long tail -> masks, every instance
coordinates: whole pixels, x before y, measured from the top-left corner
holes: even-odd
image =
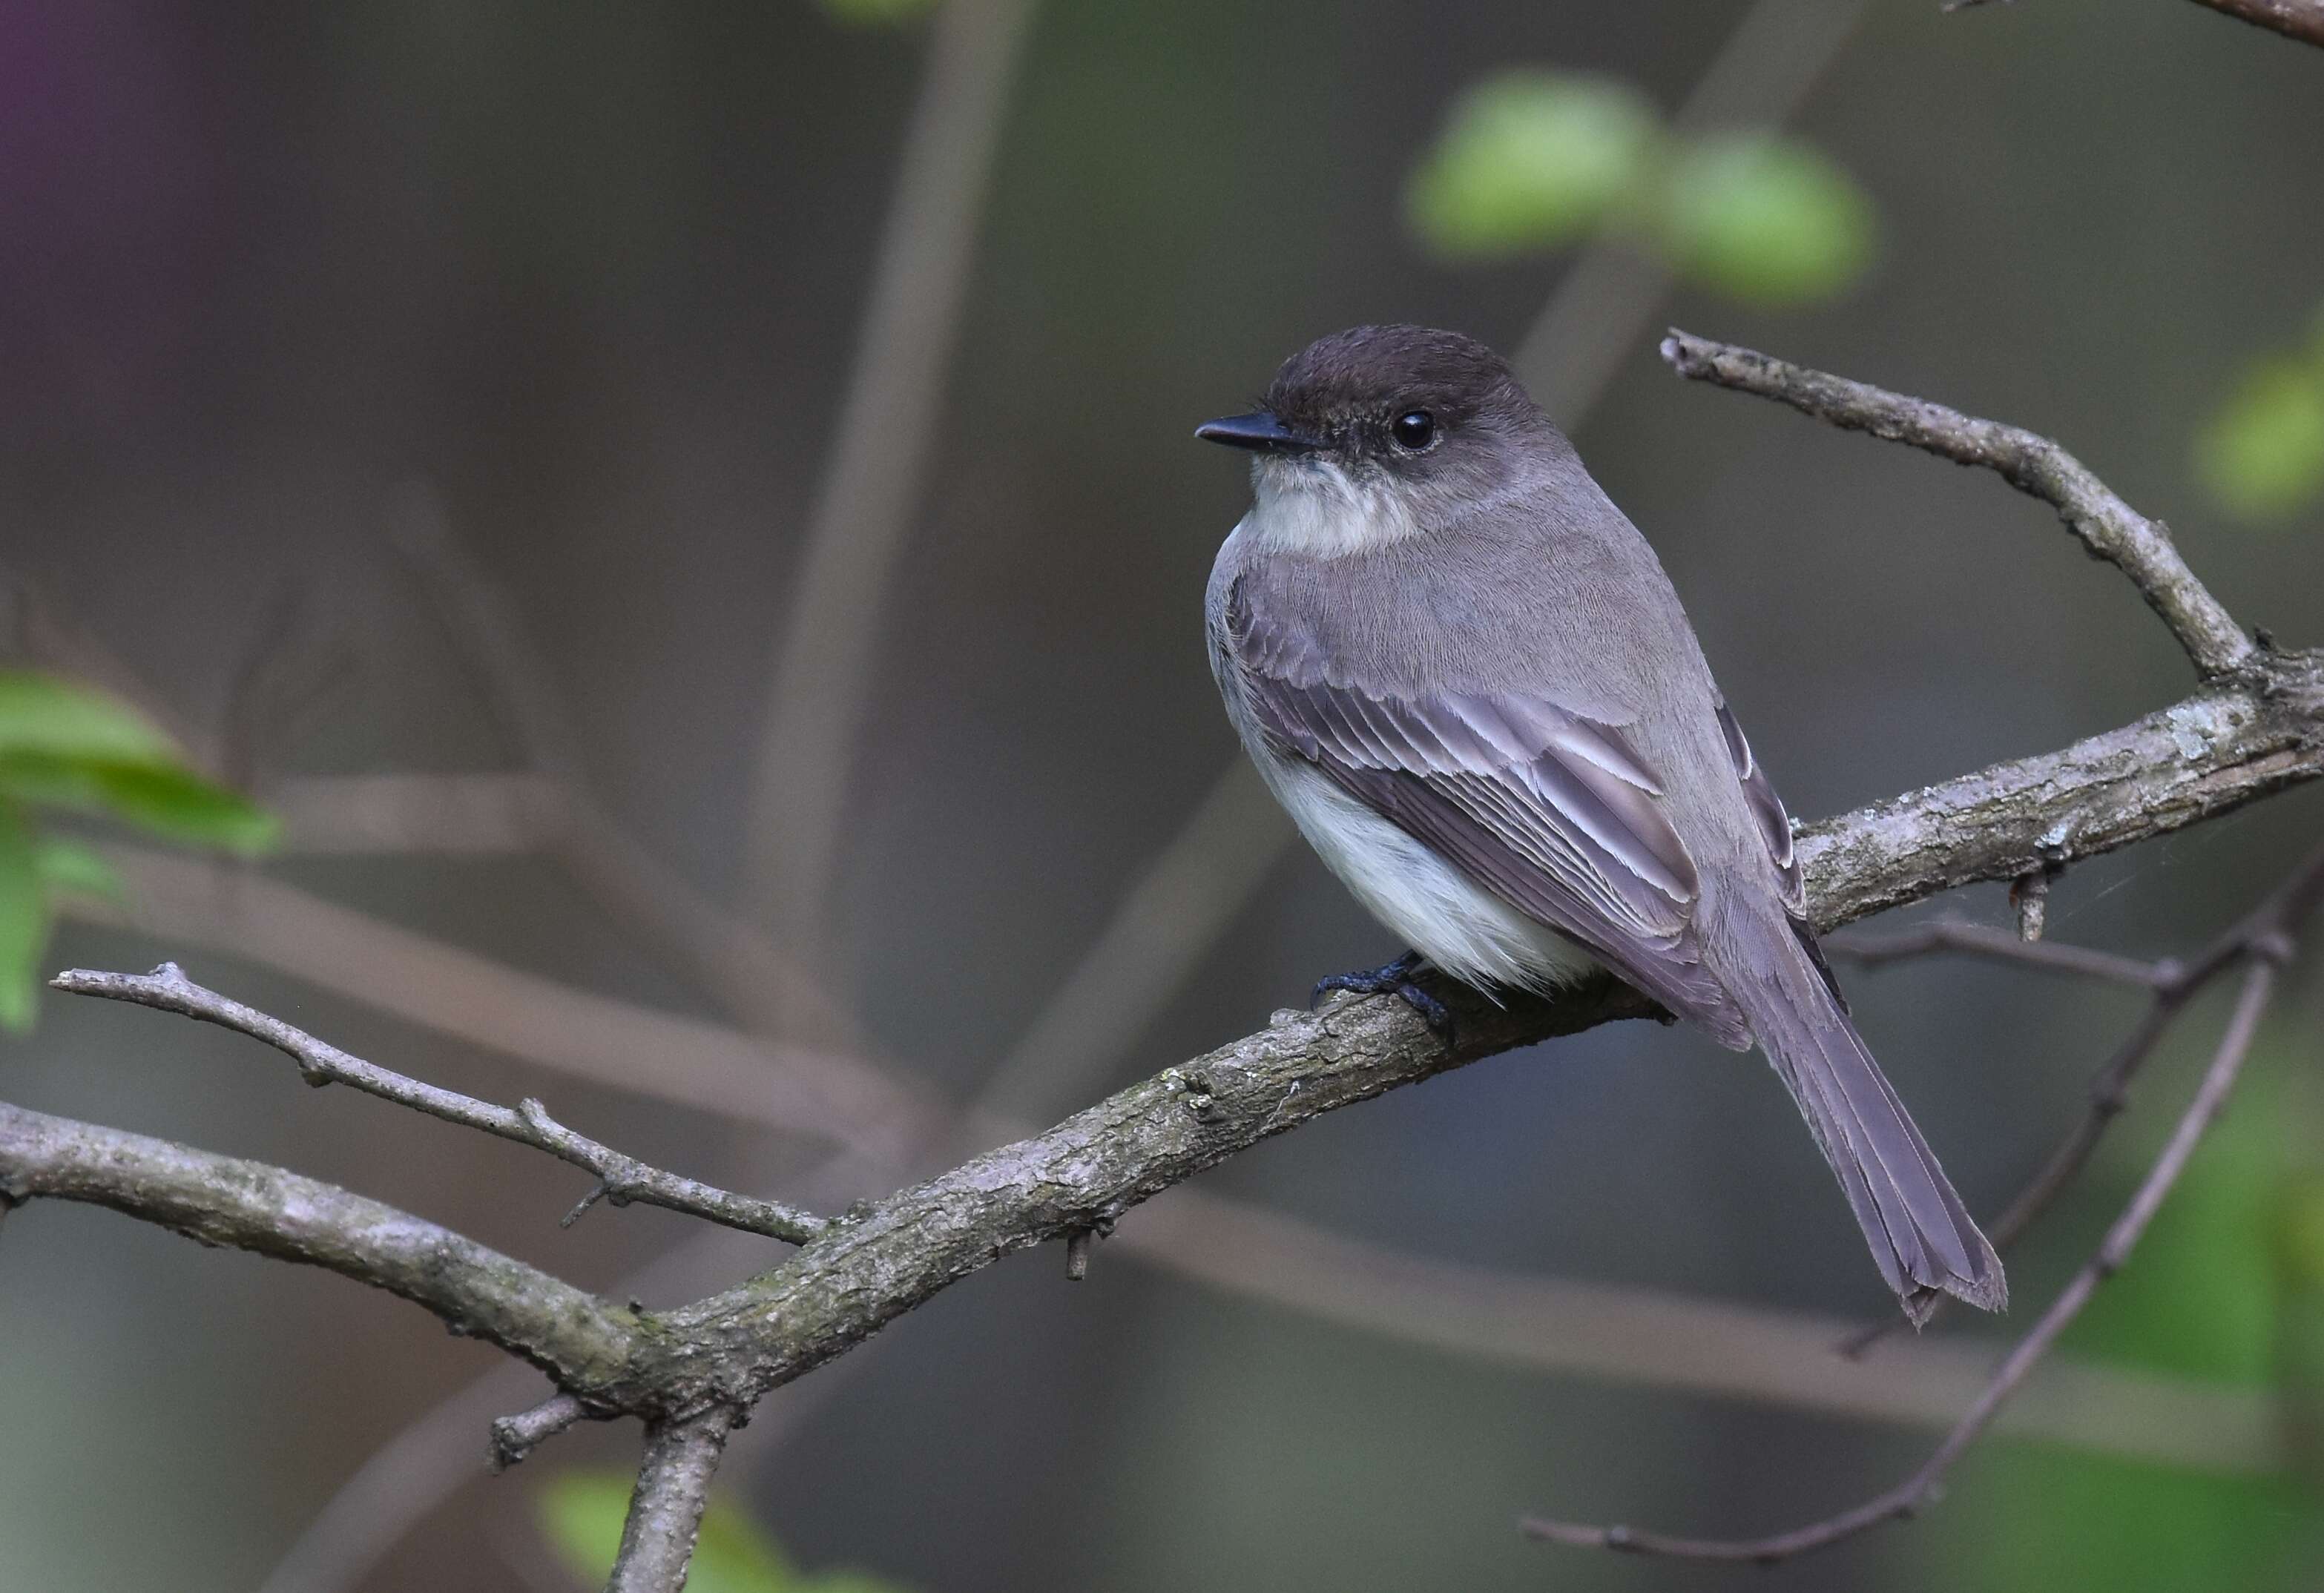
[[[1857,1032],[1818,958],[1784,929],[1764,934],[1746,1008],[1763,1049],[1789,1089],[1846,1194],[1874,1257],[1908,1318],[1918,1327],[1933,1311],[1939,1293],[1949,1294],[1983,1310],[1998,1311],[2006,1304],[2006,1283],[1997,1255],[1967,1212],[1930,1148]]]

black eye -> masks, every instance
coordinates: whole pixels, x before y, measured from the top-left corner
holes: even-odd
[[[1415,410],[1404,413],[1396,419],[1391,427],[1392,437],[1398,446],[1409,451],[1416,452],[1428,447],[1434,436],[1435,425],[1433,416],[1425,410]]]

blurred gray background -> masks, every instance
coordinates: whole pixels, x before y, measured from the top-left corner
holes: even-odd
[[[525,751],[399,528],[439,525],[500,594],[566,711],[586,787],[649,855],[712,901],[743,906],[751,771],[932,25],[862,26],[811,6],[85,4],[0,8],[0,561],[109,649],[264,800],[341,775],[512,771]],[[1686,1032],[1631,1024],[1478,1065],[1277,1139],[1132,1216],[1077,1287],[1047,1250],[985,1271],[762,1408],[724,1489],[807,1567],[856,1566],[922,1590],[2266,1585],[2316,1516],[2286,1480],[2045,1437],[1997,1440],[1962,1468],[1941,1512],[1770,1574],[1620,1560],[1526,1544],[1512,1524],[1526,1510],[1718,1533],[1785,1526],[1856,1501],[1915,1464],[1938,1429],[1458,1349],[1474,1301],[1406,1294],[1434,1334],[1330,1319],[1156,1257],[1173,1201],[1227,1195],[1396,1255],[1838,1321],[1877,1309],[1880,1292],[1831,1179],[1766,1070]],[[829,902],[798,959],[828,1001],[808,1040],[872,1060],[935,1109],[976,1098],[1234,753],[1198,641],[1202,582],[1247,493],[1239,462],[1189,440],[1310,337],[1358,320],[1424,320],[1517,347],[1574,256],[1443,264],[1406,227],[1403,187],[1462,87],[1512,63],[1609,72],[1675,106],[1746,9],[1718,4],[1132,4],[1038,7],[1010,91],[926,475],[879,611]],[[1669,566],[1729,697],[1795,814],[1814,817],[2109,727],[2186,694],[2186,663],[2125,583],[1997,481],[1672,377],[1653,353],[1665,321],[2044,430],[2158,517],[2237,617],[2316,643],[2324,515],[2246,527],[2201,495],[2190,441],[2254,355],[2294,339],[2324,295],[2324,56],[2173,0],[2043,0],[1947,16],[1930,0],[1874,0],[1793,118],[1877,205],[1878,262],[1843,299],[1771,310],[1680,288],[1637,334],[1576,440]],[[92,1210],[38,1206],[0,1235],[0,1588],[257,1588],[367,1458],[503,1358],[343,1280],[212,1251]],[[582,1179],[530,1154],[295,1079],[252,1043],[146,1012],[50,999],[34,1034],[0,1043],[0,1092],[15,1101],[282,1163],[410,1208],[594,1287],[684,1299],[779,1254],[739,1240],[681,1276],[625,1281],[697,1237],[686,1220],[635,1207],[556,1228]],[[670,1101],[650,1049],[592,1082],[476,1038],[507,1016],[487,986],[466,1033],[364,989],[431,976],[355,957],[337,986],[233,946],[272,906],[224,879],[131,926],[68,925],[51,963],[143,968],[161,959],[390,1065],[501,1101],[538,1093],[569,1124],[684,1171],[838,1207],[978,1146],[978,1133],[835,1162],[826,1136]],[[1862,1027],[1973,1207],[1996,1210],[2069,1125],[2134,999],[1943,960],[1848,977]],[[2313,980],[2282,1004],[2205,1203],[2067,1346],[2080,1358],[2242,1398],[2275,1377],[2265,1204],[2312,1142]],[[256,876],[536,978],[717,1025],[738,1017],[554,853],[303,846]],[[1323,974],[1397,952],[1304,852],[1283,852],[1179,979],[1136,986],[1152,1013],[1001,1104],[1042,1121],[1252,1028]],[[2324,821],[2309,791],[2065,876],[2052,933],[2146,955],[2190,950],[2280,875]],[[629,1464],[634,1431],[586,1431],[487,1480],[482,1417],[537,1396],[524,1379],[453,1428],[447,1497],[385,1535],[359,1588],[564,1587],[526,1502],[561,1467]],[[2098,1172],[2012,1266],[2023,1326],[2087,1248],[2161,1135],[2217,1015],[2208,1006],[2170,1052]],[[2003,923],[1999,887],[1932,909]],[[1669,1346],[1679,1364],[1724,1358],[1710,1326]],[[1932,1340],[1985,1341],[2003,1329],[1948,1319]]]

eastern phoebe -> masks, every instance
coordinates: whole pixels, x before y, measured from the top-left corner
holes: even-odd
[[[1483,991],[1507,986],[1548,993],[1601,965],[1737,1051],[1758,1045],[1787,1086],[1841,1185],[1884,1277],[1917,1325],[1944,1292],[1991,1311],[2006,1302],[2003,1268],[1858,1034],[1809,924],[1788,816],[1720,695],[1674,588],[1652,550],[1494,352],[1460,334],[1410,327],[1362,327],[1321,339],[1281,366],[1259,410],[1204,424],[1196,437],[1251,451],[1254,504],[1222,547],[1207,592],[1208,650],[1231,720],[1264,778],[1327,866],[1413,951],[1384,969],[1328,980],[1317,988],[1397,992],[1450,1038],[1445,1009],[1410,979],[1421,960]]]

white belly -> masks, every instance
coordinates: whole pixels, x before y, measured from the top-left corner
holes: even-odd
[[[1345,793],[1319,770],[1246,737],[1246,747],[1275,795],[1325,864],[1381,923],[1431,963],[1475,988],[1516,987],[1548,993],[1594,971],[1599,966],[1582,948],[1484,889],[1434,852]]]

